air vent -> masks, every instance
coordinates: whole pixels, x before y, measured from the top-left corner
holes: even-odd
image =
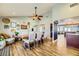
[[[79,5],[78,3],[74,3],[70,5],[70,8],[75,6]]]

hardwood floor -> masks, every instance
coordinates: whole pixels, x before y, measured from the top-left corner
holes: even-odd
[[[20,41],[18,42],[17,42],[4,48],[1,50],[0,51],[0,56],[79,56],[79,49],[71,47],[67,47],[62,49],[62,48],[59,49],[57,42],[53,43],[49,41],[47,41],[42,45],[39,46],[41,47],[36,47],[31,50],[28,49],[23,47],[22,42]]]

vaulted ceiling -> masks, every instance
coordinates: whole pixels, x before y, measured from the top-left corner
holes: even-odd
[[[43,14],[47,12],[51,9],[53,8],[51,7],[55,4],[49,3],[37,3],[39,4],[33,3],[0,3],[0,16],[29,16],[33,15],[34,11],[34,7],[37,6],[38,7],[37,12],[38,16],[39,15]]]

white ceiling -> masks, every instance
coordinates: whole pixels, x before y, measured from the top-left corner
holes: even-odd
[[[38,4],[34,3],[0,3],[0,16],[29,16],[33,15],[34,11],[34,7],[37,6],[38,7],[37,12],[37,14],[41,15],[42,14],[46,13],[47,12],[51,9],[54,4],[50,3],[38,3],[40,4],[36,3]]]

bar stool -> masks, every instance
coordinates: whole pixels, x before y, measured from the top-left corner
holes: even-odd
[[[35,39],[37,47],[38,46],[40,46],[41,42],[41,33],[37,33],[37,38]]]

